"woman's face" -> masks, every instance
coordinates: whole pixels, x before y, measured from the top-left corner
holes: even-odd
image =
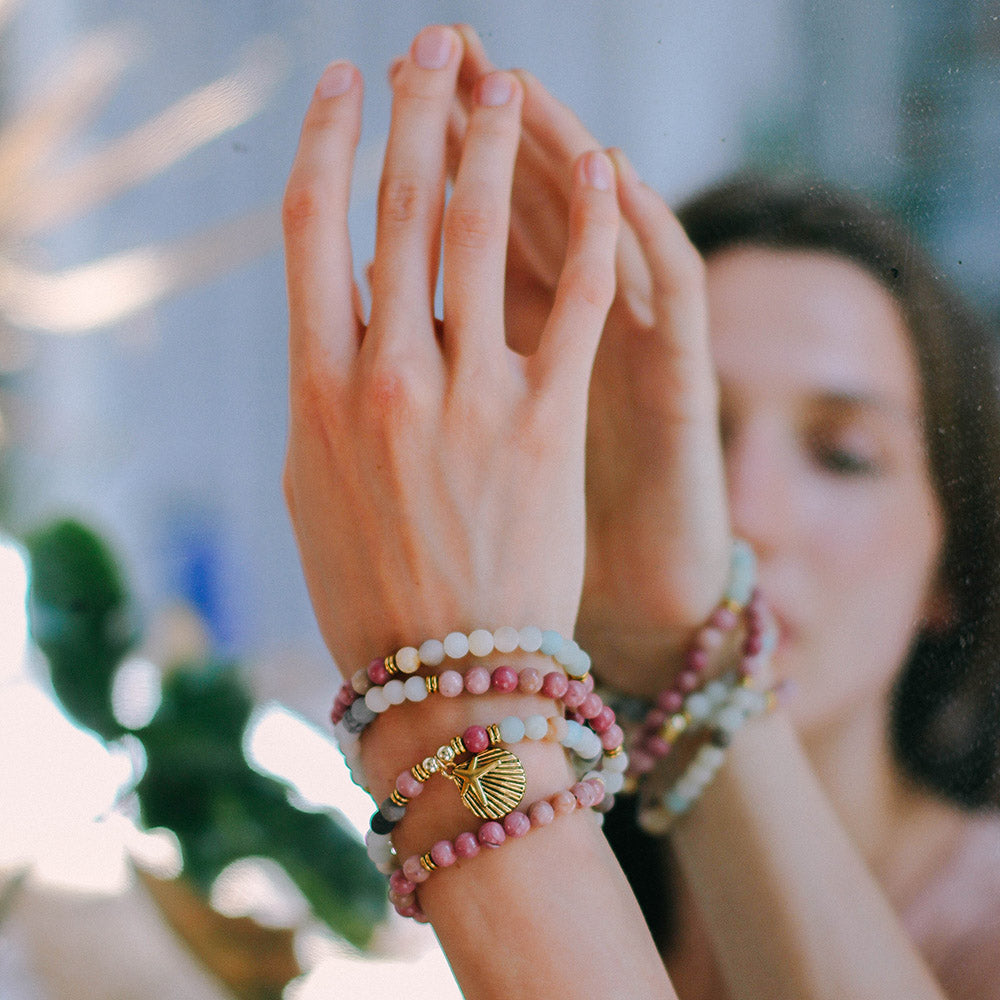
[[[727,250],[708,260],[707,275],[713,352],[720,378],[722,425],[733,532],[751,542],[758,554],[760,585],[775,610],[782,634],[775,668],[798,687],[788,711],[803,731],[834,725],[885,695],[928,606],[943,536],[943,520],[931,481],[925,453],[917,366],[899,310],[891,296],[860,267],[831,254],[745,247]]]

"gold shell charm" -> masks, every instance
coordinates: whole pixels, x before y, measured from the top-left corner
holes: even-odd
[[[516,808],[523,798],[526,786],[525,771],[518,757],[506,748],[494,747],[481,752],[464,763],[455,765],[445,772],[447,777],[458,785],[463,802],[477,816],[483,819],[501,819]]]

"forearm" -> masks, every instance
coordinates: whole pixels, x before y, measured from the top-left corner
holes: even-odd
[[[526,835],[440,871],[419,886],[419,902],[431,920],[466,998],[477,999],[615,996],[625,988],[638,999],[675,996],[640,911],[592,813],[580,809]],[[380,801],[391,789],[394,776],[469,725],[495,723],[507,714],[552,713],[552,703],[536,697],[491,694],[473,698],[428,700],[417,705],[405,704],[382,715],[365,735],[363,751],[373,793]],[[393,833],[399,857],[423,853],[435,842],[478,827],[478,822],[460,802],[456,789],[446,781],[430,781]],[[563,751],[554,744],[518,744],[528,783],[522,808],[566,788],[574,781]]]
[[[811,1000],[815,998],[875,997],[885,1000],[942,1000],[943,996],[827,800],[790,725],[781,715],[756,720],[738,733],[717,776],[693,809],[677,825],[672,835],[675,850],[707,924],[717,958],[731,994],[744,1000]]]

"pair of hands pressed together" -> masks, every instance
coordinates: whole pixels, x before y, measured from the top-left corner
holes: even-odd
[[[614,166],[574,116],[528,75],[496,72],[471,28],[425,28],[392,73],[394,104],[379,198],[371,315],[365,326],[357,305],[347,221],[352,162],[360,128],[362,89],[359,73],[347,63],[332,64],[322,78],[306,116],[284,203],[291,326],[291,426],[284,486],[313,604],[326,642],[346,674],[388,649],[460,628],[535,623],[571,634],[583,592],[579,637],[609,680],[649,693],[665,683],[654,670],[706,615],[722,591],[727,566],[728,531],[700,260],[667,208],[617,153]],[[439,257],[443,268],[443,322],[432,316]],[[445,178],[452,167],[454,191],[445,206]]]

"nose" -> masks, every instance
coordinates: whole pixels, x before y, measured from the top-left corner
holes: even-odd
[[[795,529],[795,512],[791,497],[791,470],[778,433],[762,423],[735,428],[727,437],[725,448],[725,466],[731,524],[735,535],[751,544],[760,559],[768,559],[788,541]]]

